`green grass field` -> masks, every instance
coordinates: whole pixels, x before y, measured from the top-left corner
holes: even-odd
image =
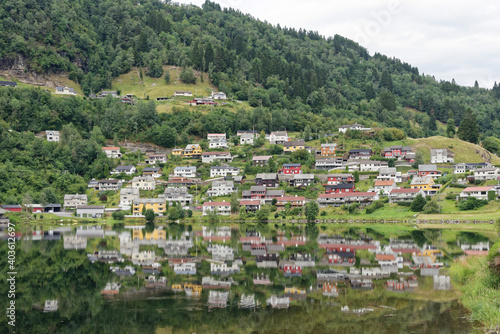
[[[148,95],[150,99],[155,99],[159,97],[172,97],[175,91],[191,91],[194,97],[204,97],[210,95],[212,91],[217,91],[216,87],[210,84],[207,73],[203,73],[204,77],[204,82],[200,82],[200,72],[194,72],[197,79],[196,84],[185,84],[180,81],[179,76],[182,69],[174,66],[164,66],[164,71],[170,72],[170,83],[166,84],[163,77],[157,78],[151,78],[145,74],[146,69],[143,69],[143,78],[141,81],[139,69],[135,68],[130,72],[119,76],[112,81],[112,90],[120,90],[122,95],[131,94],[141,99],[145,99]],[[191,100],[193,98],[184,97],[180,98],[175,99],[181,101]]]

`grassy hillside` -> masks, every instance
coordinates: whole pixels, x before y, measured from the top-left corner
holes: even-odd
[[[213,91],[217,91],[216,87],[210,84],[207,73],[203,73],[204,79],[202,83],[200,79],[201,72],[194,72],[197,79],[196,84],[185,84],[180,81],[179,76],[182,69],[175,66],[164,66],[164,72],[168,71],[170,74],[170,84],[166,84],[163,77],[157,78],[151,78],[144,73],[146,69],[143,69],[143,78],[141,81],[139,69],[135,68],[131,71],[118,77],[113,80],[112,85],[112,90],[120,90],[122,95],[128,94],[132,94],[139,98],[145,99],[148,95],[150,99],[155,99],[159,97],[171,97],[175,91],[192,91],[194,97],[204,97],[209,95]],[[190,100],[190,98],[185,99]]]
[[[65,86],[73,88],[79,96],[84,96],[80,85],[64,76],[57,74],[47,74],[43,76],[44,78],[45,84],[30,84],[22,82],[17,78],[5,73],[0,73],[0,81],[12,81],[17,83],[18,87],[23,88],[39,87],[39,88],[50,91],[50,92],[55,94],[55,87],[60,86]],[[64,95],[55,95],[58,96],[66,96]]]
[[[439,136],[433,136],[433,137],[418,139],[407,139],[406,143],[422,153],[426,162],[430,160],[430,148],[447,148],[455,153],[455,163],[468,162],[484,162],[486,157],[490,157],[490,162],[496,165],[500,164],[500,158],[490,153],[486,150],[478,145],[463,141],[457,138],[450,138]]]
[[[422,111],[417,110],[413,108],[405,107],[404,109],[412,113],[413,117],[416,115],[420,114],[421,115],[426,115],[426,113]],[[438,130],[444,130],[445,132],[447,124],[438,120],[436,122]],[[420,127],[420,124],[419,124],[414,121],[413,120],[412,124],[418,127]]]

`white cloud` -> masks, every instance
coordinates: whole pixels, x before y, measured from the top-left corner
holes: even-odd
[[[280,0],[270,1],[216,0],[221,6],[235,8],[256,18],[277,25],[314,30],[327,37],[338,34],[357,41],[369,50],[370,54],[377,52],[397,58],[419,68],[420,72],[433,75],[439,80],[450,80],[454,78],[459,84],[472,86],[477,79],[481,86],[491,88],[494,81],[500,81],[500,60],[497,56],[500,52],[500,34],[499,5],[493,0],[475,2],[460,0],[423,0],[419,1],[399,0],[359,0],[354,2],[340,1],[314,1]],[[201,7],[205,0],[181,0],[180,3],[192,3]]]

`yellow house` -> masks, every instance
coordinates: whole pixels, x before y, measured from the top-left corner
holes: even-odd
[[[155,229],[152,233],[146,232],[144,237],[143,234],[142,229],[134,229],[133,232],[133,240],[144,240],[142,239],[149,240],[166,240],[166,230]]]
[[[423,177],[414,177],[411,182],[411,188],[416,189],[422,189],[426,195],[433,195],[437,193],[441,188],[442,184],[435,184],[434,180],[433,180],[432,176],[425,176]]]
[[[290,141],[284,142],[284,152],[294,152],[298,150],[304,150],[305,148],[305,144],[304,140],[300,140],[296,141]]]
[[[183,149],[173,149],[172,151],[172,155],[177,156],[182,156],[183,153]]]
[[[188,144],[184,150],[183,153],[184,156],[187,157],[201,156],[202,152],[202,149],[200,145],[198,144]]]
[[[166,212],[166,201],[165,199],[157,198],[141,198],[143,199],[134,200],[133,207],[133,215],[142,215],[143,208],[145,207],[146,210],[152,209],[155,213],[155,214],[164,215],[162,214]]]
[[[306,294],[306,292],[307,291],[303,290],[293,287],[289,288],[285,288],[285,294]]]

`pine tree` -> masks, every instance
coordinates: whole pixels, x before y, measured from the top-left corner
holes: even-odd
[[[392,78],[388,71],[386,69],[382,74],[380,82],[380,86],[381,88],[385,88],[391,92],[393,91],[393,85]]]
[[[467,109],[465,115],[460,123],[457,133],[458,137],[462,140],[467,141],[473,143],[477,143],[479,136],[479,131],[476,118],[474,114],[471,109]]]
[[[456,131],[455,127],[455,123],[454,119],[450,118],[447,122],[447,127],[446,131],[447,135],[449,138],[453,138],[455,135]]]
[[[418,194],[412,202],[410,207],[411,211],[415,212],[419,212],[423,210],[423,208],[426,204],[427,203],[424,197],[420,194]]]
[[[479,85],[477,79],[474,84],[474,88],[479,88]]]

